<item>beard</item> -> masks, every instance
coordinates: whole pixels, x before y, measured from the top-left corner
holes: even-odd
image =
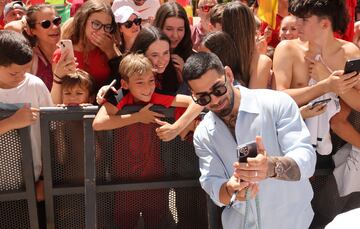
[[[234,92],[232,87],[230,87],[229,90],[229,98],[225,98],[223,101],[224,104],[228,99],[228,105],[224,107],[224,108],[219,111],[214,111],[210,108],[217,116],[223,118],[231,114],[232,111],[234,106]]]

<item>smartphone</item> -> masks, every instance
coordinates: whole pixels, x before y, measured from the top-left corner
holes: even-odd
[[[73,60],[74,58],[74,54],[72,41],[68,39],[64,39],[66,40],[60,40],[59,44],[61,52],[61,55],[65,55],[63,54],[68,51],[68,54],[66,60]]]
[[[258,153],[257,152],[257,146],[255,141],[254,141],[238,146],[237,147],[237,151],[238,161],[241,163],[247,162],[247,158],[251,158],[256,157]]]
[[[108,88],[105,90],[103,98],[108,102],[116,106],[117,105],[116,94],[111,88],[112,86],[113,88],[116,83],[116,79],[114,79],[110,84]]]
[[[312,109],[316,106],[322,104],[326,104],[331,101],[331,98],[327,98],[325,99],[324,99],[313,102],[310,103],[310,109]]]
[[[347,60],[344,68],[344,74],[350,73],[356,71],[358,74],[360,71],[360,59],[353,59],[351,60]]]

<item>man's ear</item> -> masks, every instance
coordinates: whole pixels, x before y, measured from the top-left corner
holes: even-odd
[[[234,81],[234,76],[232,71],[230,67],[228,66],[225,66],[224,68],[226,78],[227,76],[227,81],[229,81],[232,85]]]
[[[322,28],[327,29],[331,26],[331,23],[329,19],[326,18],[322,20],[321,25],[322,23]]]
[[[129,86],[128,88],[128,84],[125,80],[121,79],[121,88],[128,90]]]

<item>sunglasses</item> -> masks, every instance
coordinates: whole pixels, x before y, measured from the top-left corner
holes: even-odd
[[[127,21],[121,24],[124,25],[127,29],[128,27],[128,29],[132,27],[133,25],[134,24],[138,26],[141,25],[142,20],[141,18],[137,18],[132,21]]]
[[[210,8],[212,8],[216,5],[205,5],[200,7],[202,11],[207,13],[208,12],[212,9]]]
[[[57,26],[59,26],[61,24],[62,20],[62,18],[60,17],[55,17],[52,21],[48,20],[44,20],[38,23],[35,24],[40,24],[42,28],[47,29],[52,25],[50,24],[53,24]]]
[[[92,21],[91,24],[93,29],[96,30],[100,30],[102,27],[106,33],[111,33],[114,29],[112,25],[113,24],[102,24],[101,22],[94,20],[96,21]]]
[[[213,87],[213,88],[212,92],[208,93],[205,93],[199,97],[197,98],[193,98],[195,97],[191,96],[194,102],[202,106],[205,106],[211,102],[211,95],[213,95],[217,97],[223,96],[227,91],[226,82],[226,77],[225,75],[225,80],[224,84]]]

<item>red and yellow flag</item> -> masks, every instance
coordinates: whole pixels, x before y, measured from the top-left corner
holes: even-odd
[[[264,21],[274,29],[275,29],[276,25],[276,17],[278,9],[278,0],[258,0],[259,6],[257,13],[257,15],[260,19]]]

